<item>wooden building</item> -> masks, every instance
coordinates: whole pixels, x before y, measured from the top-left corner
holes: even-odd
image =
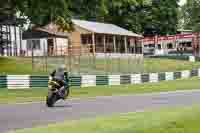
[[[68,33],[59,31],[57,26],[53,24],[49,24],[49,25],[42,27],[33,28],[33,29],[23,32],[23,43],[22,48],[24,52],[24,56],[61,56],[65,55],[68,51]]]
[[[39,28],[27,31],[23,33],[23,41],[27,47],[23,50],[30,56],[31,52],[31,49],[28,49],[30,44],[30,40],[38,40],[37,43],[45,43],[47,48],[43,48],[43,46],[38,47],[34,50],[36,56],[40,56],[44,55],[42,51],[46,51],[49,56],[56,56],[72,54],[75,55],[82,55],[90,53],[94,54],[99,53],[129,53],[142,54],[142,47],[141,40],[142,36],[112,24],[109,24],[94,22],[80,20],[72,20],[74,27],[74,31],[62,33],[58,31],[58,27],[54,24],[50,24],[44,27]],[[44,44],[39,44],[42,45]]]
[[[142,54],[142,45],[140,39],[141,41],[142,36],[112,24],[101,23],[88,21],[80,20],[72,20],[74,27],[75,30],[71,33],[69,34],[69,38],[71,42],[72,49],[80,51],[78,53],[84,52],[97,53],[133,53]]]

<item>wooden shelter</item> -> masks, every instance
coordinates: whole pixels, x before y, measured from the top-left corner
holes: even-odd
[[[93,53],[93,54],[98,53],[136,53],[141,54],[142,52],[142,45],[140,41],[142,37],[142,36],[112,24],[101,23],[88,21],[80,20],[72,20],[75,30],[71,33],[69,35],[70,41],[71,39],[72,49],[76,49],[80,54],[83,51]]]
[[[38,28],[34,28],[33,30],[24,32],[23,36],[23,40],[38,39],[45,38],[48,40],[47,43],[48,50],[50,45],[49,40],[53,38],[64,38],[67,37],[68,41],[68,43],[62,51],[66,51],[65,54],[82,55],[88,53],[93,53],[91,54],[100,53],[129,53],[142,54],[142,47],[141,40],[142,36],[112,24],[109,24],[94,22],[80,20],[76,20],[72,20],[74,27],[74,31],[70,32],[60,32],[58,31],[59,27],[54,24],[50,24],[46,26]],[[56,43],[51,45],[54,52],[53,55],[58,52],[58,47]],[[55,39],[54,40],[55,43]]]

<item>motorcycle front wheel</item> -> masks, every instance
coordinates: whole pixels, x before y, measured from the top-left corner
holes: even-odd
[[[53,107],[56,101],[57,101],[57,97],[56,93],[50,92],[49,92],[47,97],[46,100],[46,105],[49,107]]]

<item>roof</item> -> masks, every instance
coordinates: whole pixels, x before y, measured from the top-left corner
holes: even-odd
[[[190,32],[192,32],[192,30],[186,29],[178,29],[177,31]]]
[[[49,24],[49,25],[42,27],[33,28],[32,30],[28,30],[23,33],[23,39],[30,39],[47,38],[51,37],[62,38],[68,38],[68,33],[66,32],[59,31],[57,26],[53,24]]]
[[[59,28],[60,27],[55,24],[51,23],[47,25],[42,27],[35,28],[35,30],[37,30],[49,33],[49,34],[53,34],[59,36],[63,36],[66,37],[64,36],[68,37],[69,33],[68,35],[68,32],[65,32],[59,29]]]
[[[32,39],[47,38],[53,37],[58,38],[67,38],[69,37],[64,34],[51,33],[51,32],[39,30],[28,30],[24,32],[23,31],[22,37],[24,40],[28,39]]]
[[[72,21],[74,24],[79,26],[80,27],[95,33],[104,34],[120,35],[125,36],[140,37],[142,37],[142,35],[137,34],[122,28],[113,24],[109,24],[96,22],[87,21],[83,20],[79,20],[73,19]]]
[[[13,16],[1,15],[0,13],[0,25],[17,25],[25,23],[25,19],[19,18]]]

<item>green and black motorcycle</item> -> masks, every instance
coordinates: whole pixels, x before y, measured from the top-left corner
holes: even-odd
[[[48,85],[48,95],[46,99],[46,105],[49,107],[53,107],[56,102],[61,99],[66,100],[69,95],[70,92],[69,87],[64,88],[66,89],[61,88],[64,87],[60,85],[57,81],[53,80],[49,80]],[[60,96],[63,95],[64,95],[64,98]]]

